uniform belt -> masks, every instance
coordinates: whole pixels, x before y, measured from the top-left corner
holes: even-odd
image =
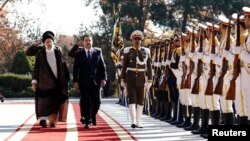
[[[128,71],[132,71],[143,72],[145,71],[145,69],[135,68],[127,68]]]

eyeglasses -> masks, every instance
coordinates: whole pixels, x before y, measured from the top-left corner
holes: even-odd
[[[135,40],[141,40],[141,38],[132,38]]]

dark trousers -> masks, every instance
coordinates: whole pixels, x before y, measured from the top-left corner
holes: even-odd
[[[144,86],[135,86],[127,85],[127,91],[129,100],[129,104],[136,104],[143,105],[144,103],[144,99],[145,91]]]
[[[85,119],[85,123],[88,124],[89,124],[88,121],[89,121],[91,117],[92,119],[95,118],[98,111],[101,103],[100,96],[100,87],[98,87],[94,85],[91,85],[87,86],[86,88],[86,86],[80,89],[81,97],[80,96],[81,105],[81,109],[85,109],[82,111]]]

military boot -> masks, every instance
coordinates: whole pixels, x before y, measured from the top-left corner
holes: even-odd
[[[203,134],[207,133],[208,124],[209,118],[209,110],[207,109],[202,109],[202,120],[201,127],[197,130],[192,131],[193,134]]]
[[[200,107],[194,107],[193,110],[194,120],[192,124],[188,127],[185,127],[184,129],[189,131],[196,130],[201,127],[199,125],[200,115],[200,111],[201,111]]]

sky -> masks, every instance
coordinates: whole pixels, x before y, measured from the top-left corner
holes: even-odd
[[[96,14],[101,15],[102,13],[101,8],[98,9],[97,12],[90,6],[91,7],[85,7],[84,4],[84,0],[34,0],[28,4],[28,6],[26,2],[22,2],[22,3],[15,7],[17,11],[26,15],[29,17],[34,17],[34,19],[37,19],[35,24],[41,27],[41,31],[43,32],[47,30],[50,30],[58,34],[62,34],[69,35],[78,34],[78,31],[81,23],[85,26],[90,27],[88,26],[95,22],[99,19],[99,16],[95,15]]]

